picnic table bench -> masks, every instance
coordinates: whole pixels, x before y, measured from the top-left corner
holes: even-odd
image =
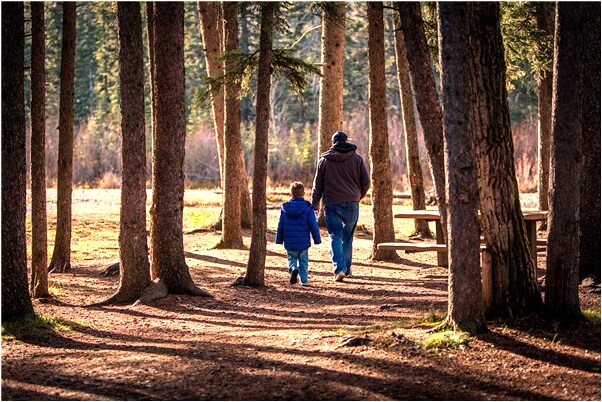
[[[394,214],[394,218],[420,219],[435,222],[436,232],[436,243],[389,242],[377,244],[377,248],[387,250],[402,250],[409,253],[432,251],[437,252],[437,265],[447,267],[448,263],[447,255],[448,250],[443,237],[443,229],[441,224],[439,212],[434,210],[415,210],[411,211],[406,211]],[[536,222],[547,219],[547,211],[524,211],[523,216],[525,220],[528,242],[532,252],[532,256],[535,267],[537,266],[537,246],[547,246],[547,239],[537,239]],[[482,278],[483,294],[485,307],[488,311],[492,303],[493,293],[492,264],[492,257],[490,252],[484,243],[484,238],[481,237],[480,253],[481,257]]]
[[[412,210],[410,211],[404,211],[394,214],[394,218],[423,220],[435,222],[435,228],[436,244],[428,243],[382,243],[376,246],[380,249],[395,250],[402,250],[408,252],[437,251],[437,265],[443,267],[448,267],[447,250],[444,239],[444,234],[438,210]],[[538,246],[547,246],[547,239],[538,239],[536,225],[538,221],[546,220],[548,215],[548,211],[523,211],[523,216],[526,226],[526,233],[527,237],[534,261],[534,265],[537,266],[537,250]]]

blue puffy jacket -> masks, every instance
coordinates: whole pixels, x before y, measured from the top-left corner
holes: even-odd
[[[307,250],[311,245],[310,232],[315,244],[321,244],[321,238],[317,220],[312,205],[302,197],[293,197],[290,201],[286,202],[282,205],[276,236],[276,244],[284,244],[286,251],[302,251]]]

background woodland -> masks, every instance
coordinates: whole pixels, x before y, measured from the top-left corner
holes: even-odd
[[[115,2],[83,3],[77,3],[73,181],[77,187],[119,188],[121,181],[121,128],[119,76],[119,46]],[[508,73],[508,96],[514,141],[515,167],[520,190],[524,192],[537,192],[537,74],[551,68],[552,37],[537,30],[533,5],[527,3],[502,3],[501,7]],[[303,180],[308,186],[312,180],[318,152],[318,119],[319,75],[310,73],[303,98],[295,95],[286,80],[274,76],[271,92],[272,105],[269,138],[268,183],[273,186],[287,185],[292,180]],[[207,188],[220,187],[219,159],[209,104],[196,102],[197,92],[202,88],[206,70],[196,3],[188,1],[185,5],[185,69],[187,133],[186,137],[185,174],[187,187]],[[366,10],[362,2],[347,5],[343,128],[366,154],[369,138],[368,99],[367,28]],[[46,25],[46,179],[49,187],[56,187],[57,173],[62,3],[45,3]],[[385,8],[385,65],[390,151],[393,189],[399,192],[409,192],[404,134],[395,61],[393,11]],[[274,34],[274,47],[293,49],[296,57],[315,64],[320,62],[322,14],[308,2],[292,2],[282,18],[287,24]],[[255,114],[253,87],[257,83],[251,82],[251,91],[241,101],[242,139],[247,175],[252,176]],[[245,52],[256,52],[259,40],[259,14],[244,2],[239,19],[240,49]],[[437,58],[437,29],[435,3],[424,3],[422,7],[432,58]],[[148,188],[152,179],[149,80],[145,78]],[[427,191],[432,188],[421,126],[417,118],[421,162]],[[26,69],[25,96],[27,117],[31,101],[29,69]],[[24,65],[31,66],[31,37],[26,35]],[[144,52],[145,74],[149,72],[148,54]],[[439,90],[439,71],[434,67],[434,73]],[[30,11],[26,2],[26,31]],[[147,34],[143,29],[143,39],[146,48]]]

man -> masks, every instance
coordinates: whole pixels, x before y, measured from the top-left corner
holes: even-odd
[[[352,248],[353,237],[359,215],[359,202],[366,194],[370,186],[370,181],[367,169],[362,157],[356,153],[357,146],[348,142],[348,137],[344,132],[338,131],[332,135],[332,147],[320,157],[312,188],[312,203],[314,210],[318,210],[320,200],[323,200],[326,225],[331,240],[330,249],[333,266],[334,280],[340,282],[347,276],[351,276]]]

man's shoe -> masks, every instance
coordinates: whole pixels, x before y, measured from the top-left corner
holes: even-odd
[[[297,283],[298,279],[299,270],[298,269],[294,269],[291,274],[290,280],[290,284],[292,285]]]
[[[345,276],[344,272],[340,272],[336,273],[334,280],[337,282],[342,282],[345,277]]]

